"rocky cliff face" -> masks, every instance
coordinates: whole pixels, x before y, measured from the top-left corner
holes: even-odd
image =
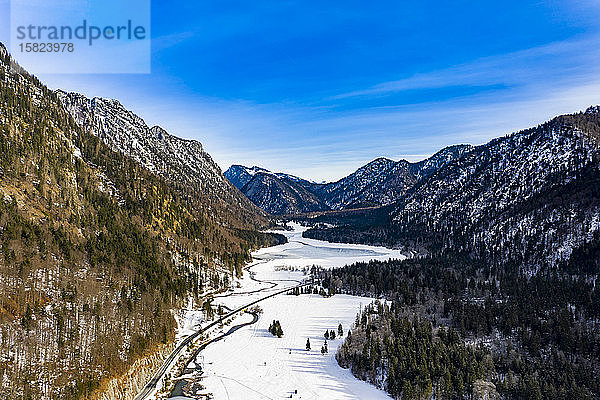
[[[206,201],[199,201],[200,205],[210,203],[212,199],[224,203],[227,207],[216,215],[221,222],[235,224],[230,218],[226,208],[234,207],[241,217],[236,223],[244,225],[250,221],[249,227],[265,224],[264,213],[244,197],[223,175],[220,169],[198,141],[183,139],[170,134],[158,126],[148,127],[143,119],[125,108],[116,100],[97,98],[89,99],[80,94],[58,91],[57,94],[65,108],[85,131],[97,136],[113,150],[128,156],[150,171],[174,183],[182,195],[189,199],[196,199],[200,197]],[[207,212],[216,213],[216,209],[208,207]]]

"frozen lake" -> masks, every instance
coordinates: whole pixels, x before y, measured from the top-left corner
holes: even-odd
[[[324,330],[336,330],[341,322],[345,335],[354,321],[360,307],[370,303],[372,299],[343,295],[324,298],[318,295],[279,295],[260,303],[263,313],[255,324],[244,327],[220,341],[209,345],[200,355],[197,361],[202,367],[204,377],[201,383],[206,387],[201,393],[211,393],[215,399],[281,399],[285,398],[304,399],[389,399],[385,392],[353,377],[350,371],[338,366],[334,356],[343,339],[328,341],[329,353],[322,355],[320,349],[324,342]],[[239,287],[227,297],[216,298],[215,302],[231,307],[239,306],[288,286],[293,286],[306,277],[303,268],[318,265],[329,268],[372,259],[405,258],[399,251],[363,245],[335,244],[301,237],[303,228],[294,225],[294,231],[285,232],[289,242],[283,245],[262,249],[253,254],[256,261],[244,275]],[[280,320],[284,334],[282,338],[273,337],[267,330],[273,320]],[[304,349],[308,338],[311,343],[311,352]],[[251,279],[250,274],[257,279],[272,282],[265,284]],[[238,319],[233,324],[245,322]],[[258,293],[248,293],[260,289]]]
[[[263,259],[267,258],[282,259],[297,259],[301,260],[319,258],[319,259],[342,258],[349,258],[355,261],[358,258],[372,258],[386,255],[389,253],[362,246],[359,248],[345,245],[331,246],[329,243],[300,237],[301,232],[290,232],[285,236],[288,236],[289,243],[281,246],[276,246],[272,248],[267,248],[255,253],[255,258]]]

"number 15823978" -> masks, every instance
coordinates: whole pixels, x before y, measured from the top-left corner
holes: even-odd
[[[74,43],[20,43],[20,52],[33,52],[46,53],[69,52],[74,52]]]

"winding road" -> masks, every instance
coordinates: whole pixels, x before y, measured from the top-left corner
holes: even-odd
[[[307,283],[300,283],[294,286],[289,287],[268,295],[239,307],[225,314],[213,321],[202,327],[192,334],[184,339],[170,354],[142,390],[133,400],[146,400],[156,389],[157,383],[161,380],[175,360],[179,359],[187,346],[200,336],[203,332],[226,320],[226,319],[247,308],[257,304],[265,300],[301,287],[314,284],[311,282]],[[273,281],[262,281],[254,278],[251,273],[250,278],[258,282],[271,284],[271,287],[259,289],[249,292],[232,293],[215,297],[226,297],[232,295],[255,293],[276,287],[277,283]],[[234,332],[238,329],[245,325],[233,327],[227,333],[204,344],[194,352],[194,356],[208,345]],[[248,269],[260,263],[254,263],[245,268]]]

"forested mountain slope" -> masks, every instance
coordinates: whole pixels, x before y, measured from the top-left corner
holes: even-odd
[[[410,163],[404,160],[397,162],[384,158],[379,158],[361,167],[348,176],[336,182],[325,185],[318,190],[319,195],[323,198],[325,203],[332,209],[357,208],[367,206],[373,206],[390,203],[406,192],[412,186],[416,183],[416,177],[409,169]]]
[[[63,107],[59,97],[13,62],[4,47],[0,45],[0,213],[0,392],[0,398],[21,399],[74,399],[91,397],[94,391],[102,390],[108,378],[124,372],[139,357],[154,352],[173,339],[175,323],[171,310],[188,297],[225,285],[230,271],[239,270],[252,248],[274,242],[277,238],[244,228],[262,223],[264,217],[253,214],[251,207],[228,219],[215,212],[230,207],[235,196],[192,199],[175,183],[104,143],[99,137],[82,128]],[[211,163],[203,154],[206,164],[195,170],[193,163],[203,160],[189,160],[189,170],[198,172]],[[173,139],[168,146],[178,146],[183,143]]]
[[[598,276],[575,264],[572,269],[546,270],[531,277],[514,267],[493,267],[479,260],[458,254],[454,255],[359,263],[337,269],[319,271],[324,285],[331,292],[384,297],[389,301],[364,309],[337,356],[340,365],[351,368],[354,375],[381,387],[397,398],[408,399],[465,399],[478,398],[501,399],[591,399],[600,397],[600,289],[594,283]]]
[[[286,176],[276,176],[272,174],[259,172],[247,183],[241,189],[246,196],[259,207],[269,213],[274,215],[303,213],[317,211],[321,211],[327,208],[318,197],[298,181]]]
[[[405,160],[395,161],[384,158],[379,158],[367,164],[351,174],[335,182],[324,185],[317,189],[320,198],[333,210],[338,210],[391,204],[400,198],[418,182],[472,149],[472,146],[464,145],[457,145],[443,149],[429,158],[419,162],[411,163]]]
[[[593,240],[600,226],[600,153],[599,149],[600,115],[596,106],[583,113],[561,116],[539,126],[497,139],[473,149],[419,182],[389,209],[387,219],[369,226],[357,228],[356,224],[346,224],[343,219],[328,220],[338,224],[337,228],[309,231],[306,235],[334,240],[379,243],[391,246],[421,246],[431,250],[467,251],[476,257],[488,260],[494,264],[513,262],[535,270],[546,264],[554,265],[568,260],[574,250]]]
[[[197,208],[203,208],[206,213],[219,218],[220,222],[239,227],[254,228],[267,223],[263,212],[238,191],[223,175],[220,169],[198,141],[181,139],[168,133],[160,127],[148,127],[143,119],[126,109],[117,100],[98,98],[89,99],[80,94],[56,91],[65,108],[85,131],[98,137],[112,149],[132,158],[150,171],[168,180],[185,199],[196,203]]]

